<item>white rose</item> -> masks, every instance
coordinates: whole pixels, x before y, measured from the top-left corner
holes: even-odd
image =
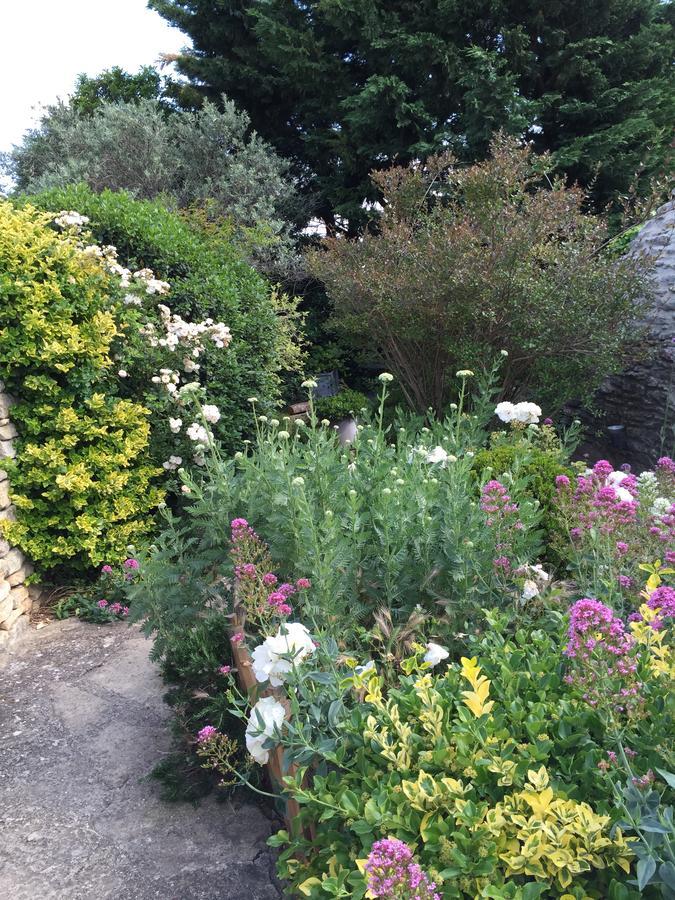
[[[535,581],[529,579],[525,581],[523,588],[522,598],[524,601],[528,601],[539,595],[539,589]]]
[[[181,418],[169,418],[169,425],[171,432],[175,434],[179,433],[183,423]]]
[[[425,458],[426,462],[432,464],[439,463],[443,463],[447,461],[448,455],[442,446],[438,445],[428,452]]]
[[[269,751],[263,745],[282,728],[285,717],[285,708],[273,697],[264,697],[255,704],[250,714],[245,736],[247,750],[256,762],[262,765],[267,763],[269,759]]]
[[[217,406],[208,404],[203,406],[202,407],[202,413],[207,422],[214,424],[218,422],[221,417],[221,414]]]
[[[425,654],[423,660],[428,663],[433,667],[449,656],[449,651],[441,645],[430,641],[427,645]]]
[[[515,408],[513,404],[506,401],[504,401],[499,403],[495,409],[495,413],[502,422],[509,423],[515,419]]]
[[[314,652],[315,648],[310,634],[306,627],[300,623],[289,623],[281,626],[275,637],[269,637],[252,652],[252,667],[257,680],[261,682],[269,681],[274,688],[280,686],[284,683],[285,677],[292,669],[293,664],[298,664]]]
[[[632,494],[625,488],[619,486],[614,488],[614,490],[618,500],[621,502],[634,502],[634,498]]]

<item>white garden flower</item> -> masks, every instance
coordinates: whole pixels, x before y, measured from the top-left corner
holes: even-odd
[[[448,454],[442,446],[438,445],[426,454],[425,461],[432,464],[447,462]]]
[[[182,458],[178,456],[171,455],[168,460],[163,463],[163,468],[167,471],[174,471],[179,468],[182,463]]]
[[[619,486],[614,488],[615,493],[619,501],[622,502],[632,503],[635,499],[631,493],[625,488]]]
[[[180,432],[183,423],[182,419],[178,418],[173,418],[169,417],[169,426],[172,433],[176,434]]]
[[[251,711],[245,734],[246,746],[248,751],[255,761],[261,765],[266,764],[269,759],[269,752],[264,745],[282,728],[286,713],[284,707],[273,697],[264,697],[255,704]]]
[[[126,378],[128,377],[128,373],[125,369],[120,369],[118,372],[118,376],[121,378]]]
[[[280,430],[277,434],[278,438],[282,440],[285,440],[290,438],[290,434],[289,432],[284,430]]]
[[[466,378],[474,376],[474,371],[467,369],[463,369],[456,372],[456,376],[459,378]]]
[[[187,428],[186,433],[189,439],[196,443],[208,444],[209,438],[209,432],[199,423],[194,422]]]
[[[629,476],[625,472],[618,470],[610,473],[607,477],[605,481],[606,485],[615,486],[620,484]]]
[[[60,212],[54,220],[55,224],[62,228],[71,227],[79,228],[85,225],[90,221],[88,217],[80,214],[74,210],[66,211],[65,210]]]
[[[672,503],[670,499],[663,497],[657,497],[654,501],[650,510],[650,514],[655,517],[661,517],[668,514]]]
[[[369,672],[376,673],[376,668],[374,660],[368,660],[364,665],[356,666],[354,669],[355,674],[362,677]]]
[[[514,410],[514,416],[515,420],[524,424],[536,424],[539,420],[542,414],[542,409],[537,405],[530,402],[521,402],[516,404]]]
[[[303,477],[301,476],[297,476],[292,479],[292,482],[291,482],[293,486],[297,486],[299,487],[304,486],[305,482]]]
[[[252,652],[252,667],[257,680],[261,682],[269,681],[271,686],[278,687],[284,683],[285,677],[292,669],[315,651],[314,643],[307,628],[302,623],[289,623],[280,627],[275,637],[269,637]]]
[[[524,582],[522,597],[523,601],[528,601],[539,595],[539,588],[537,584],[534,580],[529,579]]]
[[[513,421],[515,417],[515,405],[507,401],[502,401],[495,407],[495,413],[500,420],[506,423],[509,423]]]
[[[384,384],[392,382],[394,380],[394,376],[390,373],[386,372],[382,372],[378,377],[379,381]]]
[[[190,495],[191,493],[191,489],[188,485],[184,484],[181,488],[181,492],[186,495]]]
[[[217,406],[211,404],[207,404],[202,407],[202,413],[206,421],[212,424],[217,423],[221,417],[221,413]]]
[[[449,652],[445,647],[433,642],[429,642],[426,646],[426,652],[423,658],[424,662],[428,663],[433,667],[449,656]]]
[[[318,385],[315,379],[309,378],[301,383],[301,387],[311,390],[316,388]]]
[[[141,306],[142,302],[141,298],[134,294],[129,293],[125,295],[123,300],[124,304],[130,306]]]

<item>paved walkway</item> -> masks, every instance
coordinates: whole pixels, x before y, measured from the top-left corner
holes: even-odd
[[[0,897],[7,900],[219,900],[276,900],[282,895],[274,880],[272,858],[264,843],[272,827],[263,810],[253,804],[217,803],[213,796],[198,805],[162,803],[155,786],[143,778],[170,747],[169,711],[162,702],[163,685],[148,657],[149,643],[138,631],[123,624],[96,626],[70,620],[31,631],[19,651],[0,672]]]

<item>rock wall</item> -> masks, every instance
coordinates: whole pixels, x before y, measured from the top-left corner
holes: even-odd
[[[27,629],[33,604],[39,604],[39,589],[35,586],[26,586],[25,581],[33,572],[33,566],[18,548],[13,547],[0,535],[0,658]],[[14,458],[16,454],[14,443],[17,433],[10,420],[9,414],[13,399],[4,389],[4,385],[0,381],[0,466],[3,459]],[[14,520],[15,510],[10,498],[10,484],[7,473],[4,469],[0,469],[0,520]]]
[[[598,392],[597,402],[605,414],[605,425],[623,424],[625,445],[622,449],[623,458],[637,468],[652,467],[659,455],[672,453],[675,446],[675,325],[675,195],[643,228],[632,242],[630,253],[635,254],[647,253],[655,260],[654,279],[654,301],[646,318],[649,331],[648,346],[651,352],[632,364],[621,373],[608,379]]]

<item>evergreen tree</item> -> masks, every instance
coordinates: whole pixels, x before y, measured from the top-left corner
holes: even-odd
[[[223,92],[248,111],[254,128],[294,164],[306,192],[316,195],[318,211],[330,225],[343,215],[354,232],[367,216],[362,201],[377,198],[368,172],[449,148],[466,162],[485,157],[492,133],[497,129],[531,138],[537,151],[552,150],[559,169],[591,189],[598,206],[626,191],[638,173],[643,187],[666,163],[675,115],[675,96],[670,69],[674,48],[672,3],[654,0],[384,0],[149,0],[149,5],[190,35],[194,48],[178,58],[178,69],[190,79],[190,87],[180,88],[183,103],[194,103],[204,96],[217,102]]]

